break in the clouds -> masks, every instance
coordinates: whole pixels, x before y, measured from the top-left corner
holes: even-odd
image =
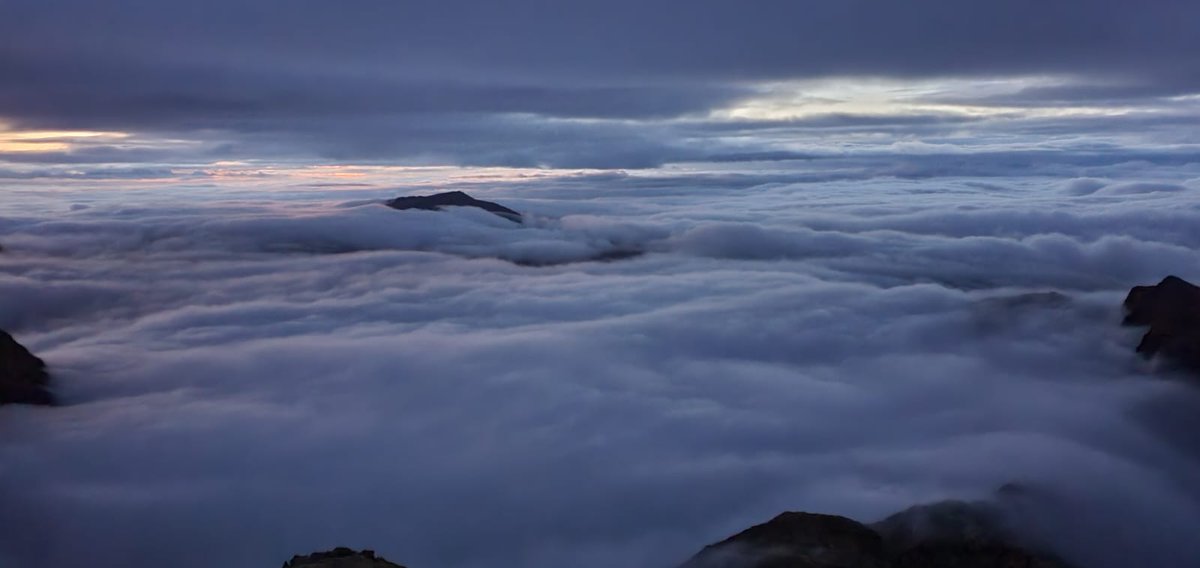
[[[1200,75],[1194,55],[1200,48],[1192,24],[1200,18],[1195,2],[1164,0],[1148,4],[1124,0],[1034,2],[882,1],[818,2],[547,2],[421,2],[366,0],[351,3],[262,1],[258,2],[42,1],[15,0],[0,7],[0,120],[13,132],[86,131],[129,135],[122,143],[73,138],[57,148],[0,134],[0,157],[13,172],[54,174],[27,166],[28,162],[76,162],[195,164],[231,159],[616,168],[643,168],[672,163],[789,158],[794,143],[827,144],[842,115],[911,124],[941,135],[953,133],[958,119],[981,120],[977,131],[1003,137],[1033,118],[1075,130],[1112,115],[1193,116]],[[748,113],[760,121],[752,132],[736,138],[695,131]],[[136,149],[138,139],[173,145],[167,155],[147,156]],[[1111,137],[1138,131],[1132,126],[1105,131]]]

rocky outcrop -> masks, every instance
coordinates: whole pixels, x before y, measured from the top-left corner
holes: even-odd
[[[1135,350],[1146,357],[1160,356],[1172,363],[1200,374],[1200,288],[1176,276],[1168,276],[1155,286],[1137,286],[1131,289],[1124,302],[1125,313],[1124,325],[1149,327]]]
[[[680,567],[687,568],[884,568],[888,566],[882,539],[878,533],[859,523],[845,517],[797,512],[784,512],[766,523],[757,525],[717,543],[708,546]]]
[[[441,210],[445,207],[474,207],[482,209],[518,223],[522,223],[522,215],[518,212],[493,202],[476,199],[461,191],[453,191],[424,196],[412,196],[398,197],[386,202],[386,206],[400,210],[416,209],[425,210]]]
[[[403,566],[390,562],[378,556],[371,550],[356,551],[345,547],[339,547],[329,551],[318,552],[305,556],[296,555],[289,561],[284,563],[282,568],[404,568]]]
[[[43,405],[50,405],[54,403],[53,397],[46,388],[49,378],[43,361],[31,353],[8,333],[0,329],[0,404],[15,403]]]
[[[946,501],[934,504],[912,507],[871,525],[882,537],[892,559],[890,566],[896,568],[1064,568],[1066,564],[1049,552],[1033,550],[1010,529],[1003,508],[995,502]]]
[[[868,526],[845,517],[801,512],[786,512],[705,548],[678,568],[1074,568],[1062,559],[1028,541],[1012,529],[1030,512],[1020,505],[1046,496],[1021,485],[1009,484],[999,489],[991,501],[946,501],[909,508]],[[329,551],[294,557],[282,568],[405,568],[375,555],[373,551],[340,547]]]
[[[1019,544],[1019,539],[1005,528],[1000,508],[987,503],[949,502],[910,508],[871,526],[838,516],[789,512],[707,547],[680,568],[1069,568],[1067,564],[1048,553],[1031,550]]]

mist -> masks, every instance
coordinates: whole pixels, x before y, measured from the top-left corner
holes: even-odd
[[[1133,353],[1139,331],[1120,327],[1122,299],[1130,286],[1155,282],[1168,274],[1200,279],[1200,170],[1140,164],[1076,178],[1012,172],[1006,177],[812,179],[808,172],[777,173],[758,181],[703,172],[560,176],[449,185],[525,212],[522,226],[479,210],[395,211],[381,205],[385,198],[423,192],[425,187],[198,188],[136,193],[117,180],[102,188],[31,186],[20,200],[1,203],[0,325],[49,362],[61,408],[4,407],[0,418],[0,565],[16,568],[171,566],[270,567],[298,552],[342,545],[370,549],[415,568],[673,567],[703,546],[784,510],[815,511],[874,521],[916,503],[985,497],[1005,483],[1022,483],[1054,497],[1035,503],[1028,530],[1070,561],[1093,568],[1144,565],[1185,567],[1200,555],[1200,452],[1194,435],[1200,390]],[[594,255],[615,249],[645,251],[636,258],[594,263]]]

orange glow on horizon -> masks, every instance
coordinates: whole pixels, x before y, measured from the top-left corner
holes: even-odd
[[[120,139],[129,137],[129,133],[121,132],[93,131],[6,131],[0,133],[0,138],[11,140],[33,141],[44,140],[54,140],[84,138],[111,138]]]
[[[66,151],[70,149],[70,145],[62,142],[42,142],[10,141],[0,137],[0,153],[18,153],[61,152]]]
[[[0,124],[0,153],[63,152],[71,150],[77,142],[85,140],[121,140],[129,137],[129,133],[121,132],[75,130],[26,130],[22,131],[14,130],[5,125]]]

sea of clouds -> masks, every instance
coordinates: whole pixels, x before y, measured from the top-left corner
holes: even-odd
[[[709,543],[786,510],[836,513],[871,522],[911,505],[948,498],[980,498],[1013,481],[1052,494],[1027,529],[1085,568],[1193,566],[1200,544],[1200,390],[1133,355],[1140,331],[1120,327],[1120,304],[1128,288],[1173,274],[1200,281],[1200,168],[1133,164],[1083,178],[1058,176],[818,179],[709,173],[599,174],[452,186],[529,213],[524,226],[479,210],[393,211],[379,201],[426,188],[313,188],[308,191],[64,189],[37,186],[5,195],[0,214],[0,325],[49,362],[62,408],[0,407],[0,565],[6,568],[271,567],[292,555],[341,545],[370,549],[415,568],[670,568]],[[588,261],[610,251],[645,252],[613,263]]]

